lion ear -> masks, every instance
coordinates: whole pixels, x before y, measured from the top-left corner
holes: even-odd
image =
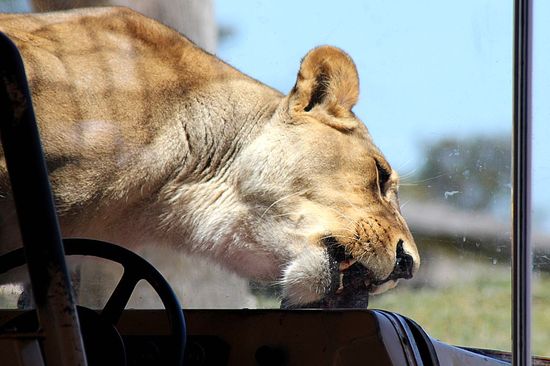
[[[329,46],[321,46],[310,51],[302,60],[296,83],[289,96],[290,109],[292,113],[306,113],[316,111],[324,112],[335,118],[325,118],[326,122],[339,129],[352,129],[358,124],[352,116],[351,109],[357,102],[359,91],[359,80],[357,70],[351,58],[344,52],[337,48]]]

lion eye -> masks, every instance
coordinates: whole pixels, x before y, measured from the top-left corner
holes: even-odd
[[[385,195],[388,187],[388,183],[391,175],[391,173],[385,168],[377,161],[376,160],[376,164],[378,179],[378,183],[380,191],[383,195]]]

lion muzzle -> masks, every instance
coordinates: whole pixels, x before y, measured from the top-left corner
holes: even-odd
[[[343,244],[338,242],[334,237],[324,238],[323,243],[326,247],[330,263],[330,284],[326,288],[322,300],[307,304],[289,304],[284,298],[281,307],[286,308],[367,308],[369,295],[383,292],[390,288],[394,288],[399,279],[408,279],[412,278],[417,266],[412,255],[406,251],[404,241],[399,239],[395,247],[395,261],[392,272],[384,278],[377,278],[373,269],[352,256]]]

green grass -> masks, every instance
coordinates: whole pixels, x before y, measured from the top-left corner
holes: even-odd
[[[533,332],[532,336],[533,348],[533,352],[538,355],[550,357],[550,274],[543,274],[545,275],[535,277],[533,283],[533,294],[532,298],[533,314],[533,319],[532,326]]]
[[[378,308],[396,312],[414,319],[433,337],[450,344],[509,351],[511,347],[511,287],[509,278],[492,278],[479,278],[473,281],[441,289],[427,288],[412,289],[406,285],[382,295],[372,297],[369,305],[371,309]],[[550,276],[542,275],[535,278],[533,284],[533,320],[532,339],[533,353],[540,356],[550,356],[550,296]]]

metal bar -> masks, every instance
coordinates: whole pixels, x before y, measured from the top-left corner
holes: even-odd
[[[5,159],[9,174],[33,292],[40,324],[45,336],[43,343],[44,356],[48,365],[70,366],[87,365],[77,314],[65,261],[60,231],[35,118],[22,60],[17,48],[8,37],[0,33],[0,130]]]
[[[512,343],[513,365],[523,366],[531,365],[531,279],[532,262],[530,216],[531,212],[531,64],[532,46],[531,42],[532,18],[532,5],[530,0],[515,0],[514,19],[514,83],[513,150],[513,176],[512,213],[513,217],[512,256],[512,284],[513,288],[512,325]]]

